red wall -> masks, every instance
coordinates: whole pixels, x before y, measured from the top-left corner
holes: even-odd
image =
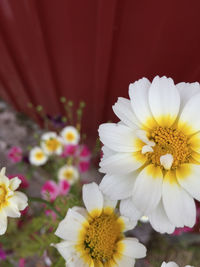
[[[63,95],[70,99],[77,101],[84,99],[87,103],[85,114],[85,129],[91,136],[95,134],[99,123],[109,120],[114,118],[111,107],[118,96],[126,96],[129,83],[144,76],[151,78],[158,74],[170,76],[174,78],[176,82],[185,81],[200,81],[200,4],[198,0],[189,1],[171,0],[165,1],[155,0],[32,0],[0,0],[0,96],[14,105],[17,109],[35,117],[27,107],[27,103],[42,104],[49,113],[56,114],[62,111],[58,98]]]

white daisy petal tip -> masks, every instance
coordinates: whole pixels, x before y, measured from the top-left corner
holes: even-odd
[[[135,223],[129,219],[122,216],[115,210],[116,202],[114,203],[106,198],[101,192],[97,184],[93,182],[93,183],[83,185],[83,199],[86,209],[78,207],[69,209],[64,219],[60,222],[55,234],[65,240],[60,243],[54,245],[54,246],[69,264],[73,258],[73,266],[106,266],[114,266],[134,266],[135,259],[145,257],[146,253],[146,249],[136,238],[126,238],[123,234],[124,231],[134,228]],[[112,212],[108,212],[107,207],[109,207],[112,206]],[[93,212],[93,210],[101,210],[101,213]]]
[[[154,151],[152,147],[149,145],[145,145],[144,147],[143,145],[141,152],[143,153],[141,154],[146,154],[147,152],[151,152],[150,153]]]
[[[164,154],[166,155],[162,155],[160,158],[160,164],[165,168],[163,169],[170,170],[173,163],[174,159],[172,154]]]

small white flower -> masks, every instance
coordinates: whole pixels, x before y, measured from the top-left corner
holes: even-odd
[[[79,178],[79,173],[77,169],[77,168],[74,167],[70,165],[66,165],[62,167],[61,167],[58,172],[58,179],[61,180],[65,180],[71,185],[75,183]]]
[[[162,267],[180,267],[174,262],[167,262],[169,263],[163,262],[161,266]],[[193,267],[195,266],[187,265],[184,267]]]
[[[75,127],[71,126],[67,126],[64,128],[63,129],[60,134],[62,136],[64,144],[70,144],[74,145],[78,144],[80,139],[80,135],[78,131]]]
[[[55,132],[47,132],[41,136],[41,147],[46,154],[49,155],[55,154],[59,155],[61,154],[63,149],[62,138],[58,136],[57,135]]]
[[[66,261],[69,266],[79,267],[80,266],[89,267],[93,266],[118,267],[116,266],[133,267],[135,264],[135,259],[146,257],[146,248],[135,238],[128,238],[123,235],[123,232],[131,229],[135,226],[136,222],[131,221],[115,212],[117,201],[111,201],[105,198],[99,189],[98,185],[94,183],[83,185],[83,200],[86,208],[76,207],[69,209],[63,221],[61,221],[55,233],[60,238],[65,240],[55,245],[55,246]]]
[[[9,178],[5,176],[5,168],[2,168],[0,172],[0,235],[2,235],[6,232],[7,226],[7,217],[9,217],[16,218],[21,216],[21,215],[20,211],[25,209],[28,204],[27,201],[28,201],[27,196],[23,193],[15,190],[20,186],[21,180],[17,177],[10,179]]]
[[[175,227],[194,226],[196,219],[196,209],[194,199],[200,201],[200,117],[198,116],[200,103],[200,87],[199,83],[179,83],[176,86],[171,78],[161,77],[156,76],[151,83],[148,79],[144,78],[137,81],[129,86],[129,93],[130,99],[119,98],[113,107],[115,113],[121,121],[120,123],[107,123],[100,125],[99,130],[100,139],[104,145],[104,155],[100,163],[100,169],[105,175],[100,185],[102,192],[114,199],[121,200],[121,212],[124,216],[128,214],[135,219],[137,213],[138,219],[143,215],[147,215],[152,226],[156,230],[162,233],[173,233]]]
[[[46,154],[44,152],[40,147],[35,147],[32,149],[31,150],[29,154],[29,160],[32,165],[34,165],[38,166],[43,165],[47,162],[48,158]]]

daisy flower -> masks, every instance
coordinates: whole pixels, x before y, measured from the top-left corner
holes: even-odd
[[[11,179],[5,176],[5,168],[2,168],[0,172],[0,235],[4,234],[6,232],[7,226],[7,216],[15,218],[22,216],[21,215],[20,211],[24,210],[28,204],[27,203],[28,200],[25,194],[21,192],[16,191],[16,190],[19,186],[21,182],[21,180],[16,177]]]
[[[174,262],[167,262],[169,263],[163,262],[161,266],[162,267],[180,267]],[[195,266],[187,265],[184,267],[193,267]]]
[[[100,185],[101,190],[112,198],[121,200],[121,213],[135,218],[144,215],[148,216],[150,222],[154,229],[162,233],[172,233],[176,227],[182,227],[186,226],[191,227],[195,224],[196,212],[194,198],[200,201],[200,121],[198,114],[200,103],[200,87],[199,83],[179,83],[176,86],[171,78],[161,77],[156,76],[151,83],[145,78],[139,80],[129,86],[129,93],[130,99],[119,98],[117,102],[112,108],[121,121],[117,124],[113,123],[108,123],[100,125],[99,131],[100,139],[104,145],[103,151],[104,155],[100,163],[101,171],[106,174],[103,179]]]
[[[111,201],[105,198],[99,189],[98,185],[94,183],[83,185],[83,201],[86,208],[76,207],[69,209],[66,216],[63,221],[61,221],[55,233],[60,238],[65,240],[55,245],[55,246],[66,261],[69,266],[100,267],[107,266],[105,267],[124,266],[129,267],[134,266],[136,258],[142,258],[146,256],[146,248],[135,238],[126,238],[123,233],[124,231],[132,229],[135,225],[135,222],[131,221],[125,217],[120,216],[115,210],[115,207],[118,201]]]
[[[58,179],[61,180],[65,180],[71,185],[75,183],[79,178],[79,174],[78,170],[74,167],[70,165],[71,166],[67,165],[64,165],[66,166],[61,167],[58,172]]]
[[[46,154],[44,152],[40,147],[35,147],[32,149],[31,150],[29,154],[29,160],[32,165],[34,165],[38,166],[43,165],[47,162],[48,158]]]
[[[48,132],[44,134],[43,134],[41,138],[41,147],[46,154],[49,155],[55,154],[60,155],[62,154],[63,147],[62,143],[62,139],[54,132]]]
[[[75,127],[71,126],[67,126],[64,128],[63,129],[60,134],[62,136],[64,144],[69,144],[76,145],[78,144],[80,139],[80,135],[78,131]]]

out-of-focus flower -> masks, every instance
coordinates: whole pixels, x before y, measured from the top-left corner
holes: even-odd
[[[61,131],[60,135],[62,136],[64,144],[71,144],[75,145],[79,143],[80,137],[80,135],[78,131],[75,127],[71,126],[67,126]]]
[[[11,148],[8,152],[8,158],[14,163],[16,163],[21,162],[22,158],[22,149],[19,147],[15,146]]]
[[[100,125],[99,130],[100,139],[107,150],[100,162],[101,172],[106,173],[100,185],[101,190],[111,198],[121,200],[122,206],[121,213],[126,216],[124,209],[136,219],[135,214],[139,216],[147,215],[151,224],[156,231],[163,233],[173,233],[176,227],[193,227],[196,220],[196,211],[194,199],[200,201],[200,119],[197,115],[199,111],[200,101],[200,87],[199,83],[179,83],[176,86],[171,78],[161,77],[156,76],[153,80],[151,84],[147,78],[142,78],[129,86],[129,93],[130,99],[119,98],[117,102],[112,108],[121,121],[120,123],[107,123]]]
[[[57,183],[51,180],[49,180],[45,182],[41,189],[41,193],[43,197],[43,198],[48,200],[53,201],[60,195],[67,195],[70,189],[70,184],[65,180],[60,180],[57,185]]]
[[[59,190],[57,185],[54,181],[50,180],[45,182],[41,189],[41,193],[43,197],[43,198],[48,200],[49,198],[52,201],[54,201],[58,195],[59,194]]]
[[[6,253],[3,249],[1,245],[0,247],[0,261],[3,260],[7,259],[6,258]]]
[[[55,154],[60,155],[62,152],[63,146],[61,137],[57,136],[58,135],[54,132],[48,132],[44,134],[43,134],[41,138],[41,147],[43,150],[47,155],[51,155]]]
[[[1,172],[0,173],[0,235],[4,234],[6,232],[7,226],[7,216],[15,218],[22,216],[21,215],[20,211],[24,210],[27,206],[28,205],[27,200],[28,202],[27,196],[23,193],[15,190],[20,186],[21,180],[17,177],[10,179],[9,178],[5,176],[5,168],[2,168]]]
[[[29,187],[29,183],[25,176],[20,174],[15,174],[17,175],[8,175],[7,177],[10,179],[17,177],[21,180],[21,183],[19,187],[21,189],[25,189]]]
[[[84,157],[83,158],[87,157],[87,158],[91,157],[91,152],[87,145],[82,145],[80,148],[80,157]]]
[[[133,267],[135,263],[135,259],[145,257],[146,253],[146,248],[135,238],[126,238],[123,234],[124,231],[132,229],[135,226],[136,222],[131,221],[125,217],[120,216],[115,210],[117,201],[111,201],[105,198],[95,183],[91,183],[83,186],[83,200],[86,208],[76,207],[69,209],[64,220],[61,221],[55,233],[60,238],[65,240],[55,245],[55,246],[66,261],[68,265],[89,267],[90,266],[120,266]]]
[[[61,167],[58,172],[58,179],[61,180],[65,180],[71,185],[75,183],[79,178],[79,174],[78,170],[74,167],[70,165],[71,166],[67,165],[64,165],[66,166]]]
[[[78,145],[74,145],[68,144],[70,145],[65,145],[63,149],[62,155],[60,156],[64,157],[77,155],[76,154],[78,148]]]
[[[83,161],[79,162],[79,169],[80,173],[83,173],[89,170],[90,165],[90,161]]]
[[[162,267],[180,267],[174,262],[167,262],[169,263],[163,262],[161,266]],[[195,266],[187,265],[184,267],[193,267]]]
[[[29,156],[29,160],[32,165],[39,166],[43,165],[47,162],[48,158],[46,154],[44,152],[40,147],[35,147],[30,151]]]
[[[20,258],[19,261],[19,267],[25,267],[25,259],[24,258]]]

